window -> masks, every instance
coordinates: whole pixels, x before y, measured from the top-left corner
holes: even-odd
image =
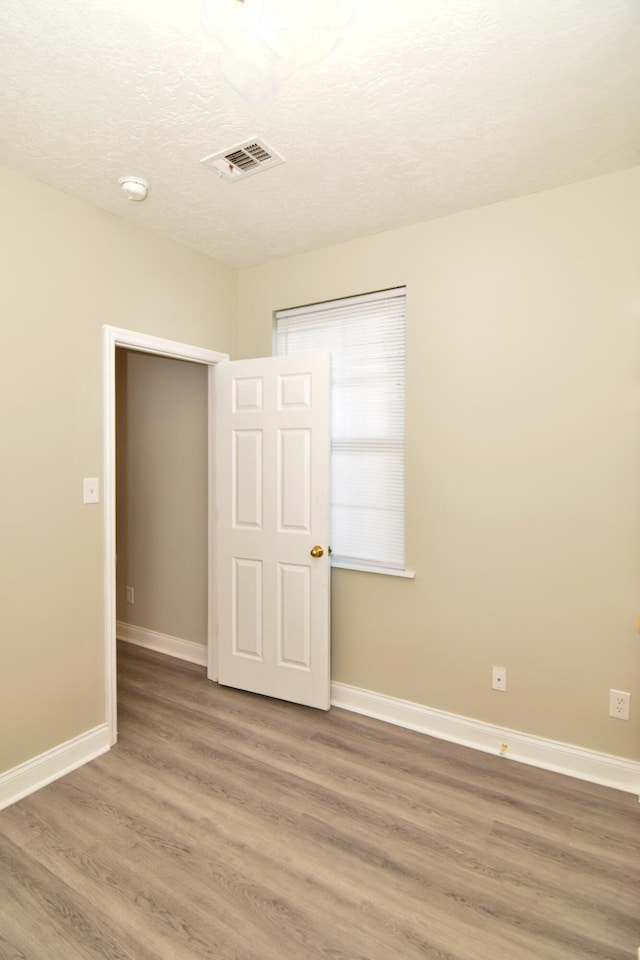
[[[404,287],[376,293],[280,311],[275,314],[274,352],[278,355],[329,352],[331,356],[331,539],[333,565],[373,569],[383,572],[404,572],[405,560],[404,488],[405,484],[404,430],[405,396],[405,291]]]

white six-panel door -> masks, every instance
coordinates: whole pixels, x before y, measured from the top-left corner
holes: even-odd
[[[329,358],[325,354],[226,362],[218,364],[216,471],[218,514],[218,681],[223,684],[328,710],[330,706],[330,664],[329,467]]]

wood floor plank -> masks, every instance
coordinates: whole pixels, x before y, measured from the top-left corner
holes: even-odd
[[[5,936],[0,933],[0,960],[29,960],[28,955],[17,944],[12,942]]]
[[[388,960],[630,960],[640,943],[640,822],[638,798],[472,751],[336,709],[327,714],[209,684],[202,668],[125,645],[119,651],[119,743],[111,752],[0,813],[0,960],[122,960]]]
[[[319,819],[324,809],[332,810],[332,835],[321,837],[324,844],[337,843],[336,825],[350,823],[349,843],[352,853],[355,848],[354,833],[362,839],[391,843],[396,853],[402,855],[403,863],[411,865],[416,873],[420,868],[419,856],[428,856],[433,870],[439,866],[442,872],[453,878],[459,891],[482,880],[485,893],[493,886],[498,888],[495,894],[497,899],[505,883],[525,893],[538,881],[535,874],[524,875],[512,866],[519,860],[492,869],[490,857],[482,856],[462,837],[457,838],[450,830],[445,836],[432,827],[419,829],[397,817],[391,831],[387,820],[363,798],[358,805],[348,802],[342,796],[337,800],[335,786],[333,797],[323,788],[306,781],[305,788],[306,811],[304,820],[299,824],[301,832],[308,831],[310,814]],[[547,915],[560,914],[566,908],[568,896],[563,871],[556,865],[554,871],[546,871],[546,885],[553,898],[546,906]],[[580,903],[573,902],[574,913],[600,909],[609,891],[606,871],[602,877],[605,864],[600,864],[597,888],[586,896],[581,892]],[[276,785],[279,795],[292,804],[295,799],[295,792],[281,777]],[[258,792],[265,772],[258,769],[255,779],[254,789]],[[635,902],[638,894],[636,874],[635,889],[628,889],[628,900]],[[617,905],[619,897],[612,898],[611,910]],[[627,874],[627,885],[633,885],[634,879]],[[573,857],[573,870],[577,869],[577,859]],[[220,747],[215,753],[220,762]],[[355,831],[352,823],[358,823]]]
[[[165,860],[165,869],[153,870],[134,832],[130,830],[126,845],[119,842],[117,832],[105,819],[106,804],[95,804],[101,816],[80,817],[65,793],[61,793],[56,804],[58,815],[48,807],[40,810],[35,798],[21,825],[13,824],[12,836],[18,844],[22,828],[23,849],[29,852],[34,860],[46,867],[55,866],[59,878],[71,889],[85,897],[89,911],[106,910],[126,939],[129,949],[134,956],[151,960],[157,956],[172,955],[210,958],[222,955],[230,946],[230,937],[225,938],[219,927],[200,937],[194,926],[193,908],[182,889],[176,889],[173,869],[167,876],[166,862],[174,857],[176,845],[159,837]],[[64,830],[64,820],[70,813],[73,818],[73,849],[69,843],[62,849],[57,839]],[[137,930],[145,930],[144,943],[136,942]],[[77,788],[65,785],[72,796]],[[59,813],[62,799],[66,812]],[[249,951],[247,957],[255,958]],[[36,819],[39,824],[34,831]]]
[[[48,943],[55,942],[60,955],[107,960],[127,960],[129,954],[121,946],[115,933],[98,910],[87,910],[81,898],[61,880],[59,876],[43,867],[36,858],[26,857],[21,849],[4,837],[0,841],[0,859],[3,894],[2,898],[3,910],[11,914],[10,904],[26,907],[27,915],[37,919],[40,929],[39,936],[33,937],[32,924],[24,924],[23,933],[27,938],[31,933],[32,951],[36,955],[45,956]]]
[[[312,725],[309,737],[328,747],[332,756],[343,752],[347,761],[354,765],[359,762],[388,767],[395,778],[401,771],[403,787],[412,777],[419,780],[429,779],[432,796],[442,793],[444,805],[450,810],[452,796],[457,807],[464,802],[466,779],[472,778],[475,790],[468,793],[470,805],[487,804],[491,818],[499,808],[504,818],[517,823],[521,811],[527,819],[536,814],[550,828],[555,826],[562,834],[571,826],[574,818],[587,811],[589,824],[599,821],[605,826],[613,824],[623,825],[625,813],[629,827],[623,841],[626,845],[633,843],[640,855],[640,840],[637,829],[635,801],[632,796],[587,783],[566,778],[568,793],[563,792],[563,778],[544,770],[537,770],[398,728],[388,727],[385,740],[393,750],[393,761],[388,763],[379,746],[379,722],[334,709],[325,730]],[[292,727],[300,738],[312,720],[304,709],[291,706],[295,716],[284,722],[282,711],[290,706],[256,696],[252,710],[250,695],[238,694],[249,698],[249,703],[241,701],[242,711],[236,709],[234,720],[260,730],[263,735],[272,732],[277,737],[286,737],[287,727]],[[203,673],[192,692],[191,705],[196,714],[201,696],[207,722],[213,719],[219,732],[226,733],[219,717],[235,712],[223,695],[231,692],[223,690],[218,710],[212,713]],[[160,694],[142,668],[133,676],[139,679],[131,688],[139,697],[147,685],[156,696]],[[168,703],[181,696],[169,684],[160,695]],[[571,802],[569,817],[556,803],[564,796]],[[349,736],[345,739],[343,726],[348,723]],[[519,787],[516,795],[511,791],[514,786]]]

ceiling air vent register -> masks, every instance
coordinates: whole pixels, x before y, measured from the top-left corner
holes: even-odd
[[[284,159],[262,141],[257,138],[253,138],[235,146],[201,159],[201,163],[218,174],[222,178],[231,181],[240,180],[284,163]]]

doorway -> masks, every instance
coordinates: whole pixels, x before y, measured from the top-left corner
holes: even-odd
[[[105,325],[103,346],[104,352],[104,507],[105,529],[105,673],[107,717],[111,745],[117,741],[116,636],[117,606],[116,549],[116,349],[120,347],[140,353],[203,364],[207,367],[207,421],[208,474],[207,489],[208,519],[207,528],[207,642],[208,678],[217,679],[216,619],[214,615],[215,553],[214,509],[215,497],[214,459],[215,381],[217,363],[228,359],[228,355],[195,346]]]
[[[116,590],[117,638],[205,666],[207,662],[207,486],[208,478],[207,436],[208,414],[206,365],[120,348],[116,348]]]

